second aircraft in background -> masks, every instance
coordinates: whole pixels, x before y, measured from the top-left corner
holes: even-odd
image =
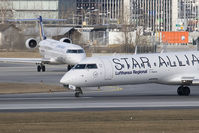
[[[43,26],[43,20],[41,16],[39,18],[35,19],[12,20],[10,21],[37,21],[39,22],[40,30],[41,41],[39,43],[33,38],[28,39],[25,44],[28,49],[33,49],[38,47],[39,49],[40,55],[41,53],[42,58],[0,58],[0,62],[12,62],[31,63],[35,63],[37,66],[37,70],[38,72],[43,71],[43,72],[47,70],[46,69],[45,64],[67,64],[68,66],[68,70],[69,70],[76,64],[86,57],[86,55],[83,48],[78,45],[74,44],[73,45],[71,40],[67,38],[63,38],[59,41],[51,39],[47,39],[44,33]],[[43,19],[48,21],[50,20],[48,19]]]

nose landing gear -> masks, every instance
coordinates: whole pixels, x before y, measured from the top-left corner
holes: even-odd
[[[181,96],[189,96],[190,94],[190,88],[186,86],[182,86],[184,85],[180,86],[177,90],[178,95]]]
[[[67,71],[70,71],[73,67],[73,65],[68,65]]]
[[[42,64],[37,64],[37,72],[42,72],[40,71],[45,72],[46,70],[46,69],[45,65],[41,63]]]
[[[75,97],[79,97],[80,94],[83,94],[83,92],[81,88],[79,87],[78,86],[75,90]]]

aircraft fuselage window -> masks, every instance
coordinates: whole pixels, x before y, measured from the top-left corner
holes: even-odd
[[[83,53],[85,52],[81,49],[79,49],[73,50],[75,49],[70,49],[65,52],[67,53]]]
[[[75,67],[75,69],[85,69],[86,65],[87,64],[77,64]]]
[[[77,64],[75,67],[75,69],[86,69],[84,68],[89,69],[97,69],[97,65],[95,64]]]
[[[85,52],[81,49],[77,51],[79,52],[77,53],[83,53]]]
[[[97,65],[95,64],[87,64],[87,69],[97,69]]]

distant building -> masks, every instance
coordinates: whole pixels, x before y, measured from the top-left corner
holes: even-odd
[[[67,17],[68,18],[69,16],[69,19],[72,19],[72,15],[73,17],[76,10],[76,0],[59,0],[59,18],[66,18]]]
[[[192,29],[190,31],[194,29],[194,30],[198,28],[199,10],[199,0],[130,0],[130,10],[131,18],[134,23],[139,26],[144,26],[145,30],[154,31],[172,31],[187,30]]]
[[[71,14],[70,19],[74,21],[72,22],[75,24],[89,25],[102,24],[115,23],[119,23],[121,18],[122,18],[124,9],[124,1],[127,1],[125,0],[66,0],[60,0],[60,7],[65,7],[59,12],[61,12],[65,11],[67,14],[68,10]]]
[[[176,30],[181,30],[186,29],[187,31],[191,31],[198,30],[199,26],[198,24],[199,20],[199,0],[178,0],[178,18],[176,22]]]
[[[45,18],[58,18],[58,13],[59,13],[58,9],[59,5],[59,0],[4,0],[0,1],[0,8],[6,10],[8,10],[10,15],[5,15],[5,17],[16,19],[24,19],[35,18],[39,16],[43,16]],[[4,17],[2,16],[4,15],[0,14],[1,17]]]
[[[21,35],[21,30],[14,25],[6,24],[0,24],[0,48],[3,49],[11,50],[16,49],[23,49],[25,46],[24,42],[24,38],[22,34]]]

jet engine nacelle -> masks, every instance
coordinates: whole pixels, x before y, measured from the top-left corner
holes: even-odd
[[[36,40],[33,38],[31,38],[27,40],[25,44],[28,49],[32,49],[36,48],[38,44]]]
[[[59,40],[61,41],[59,42],[71,43],[72,43],[72,40],[68,38],[63,38]]]

